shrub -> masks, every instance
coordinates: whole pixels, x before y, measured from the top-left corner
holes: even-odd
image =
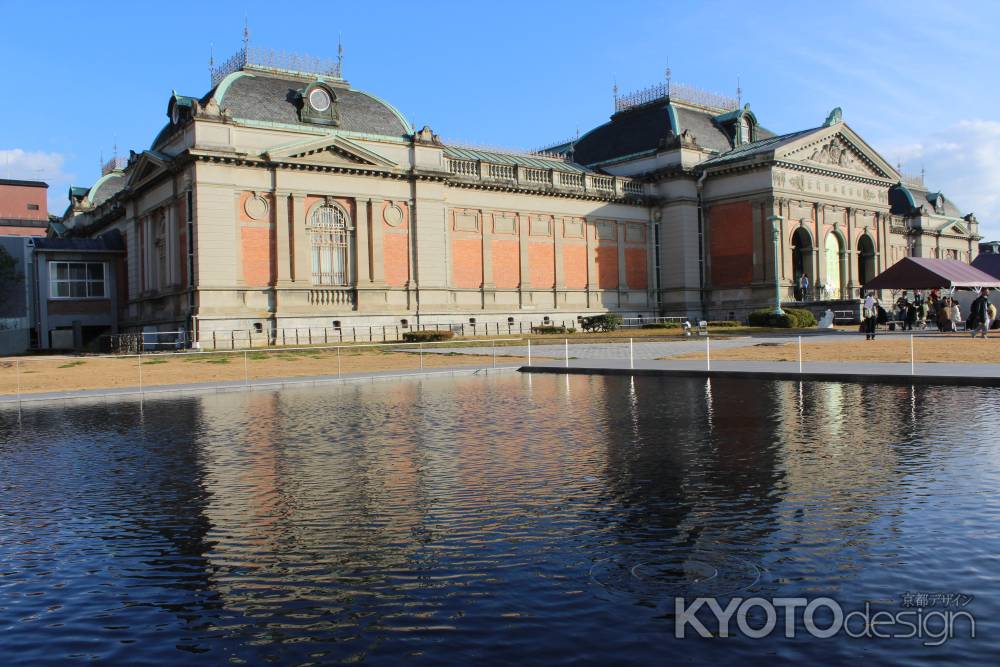
[[[585,317],[580,320],[582,330],[586,332],[604,332],[613,331],[619,328],[623,321],[621,316],[616,314],[608,313],[607,314]]]
[[[816,319],[810,311],[804,309],[786,308],[783,315],[775,315],[770,307],[751,312],[748,318],[749,324],[753,326],[780,328],[804,328],[816,326]]]
[[[654,323],[648,323],[641,326],[642,329],[665,329],[680,328],[681,326],[680,322],[658,322]]]
[[[711,327],[721,328],[734,327],[740,326],[739,322],[732,320],[724,320],[722,321],[708,321],[708,326]]]
[[[560,334],[575,333],[575,328],[570,328],[560,325],[539,325],[531,327],[531,332],[535,334]]]
[[[449,330],[422,330],[418,331],[410,331],[403,333],[402,337],[404,342],[434,342],[450,340],[454,337],[454,333]]]

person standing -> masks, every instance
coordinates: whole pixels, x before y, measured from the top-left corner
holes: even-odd
[[[864,329],[866,336],[866,340],[875,340],[876,325],[878,316],[878,302],[873,293],[869,293],[864,300],[862,313],[864,321]]]
[[[958,331],[960,326],[963,322],[959,303],[953,298],[951,308],[951,312],[953,331]]]
[[[807,301],[808,299],[809,279],[806,273],[803,272],[800,278],[799,283],[799,287],[802,301]]]
[[[976,334],[981,331],[983,339],[987,338],[991,322],[990,314],[989,289],[984,287],[980,292],[980,296],[975,299],[972,304],[970,309],[969,324],[972,329],[972,337],[975,338]]]

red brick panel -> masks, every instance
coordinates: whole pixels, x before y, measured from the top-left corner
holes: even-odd
[[[571,289],[584,289],[587,285],[587,258],[585,245],[575,244],[567,244],[563,246],[563,262],[565,286]]]
[[[403,234],[392,234],[386,233],[383,240],[384,279],[389,286],[398,287],[404,287],[409,278],[409,254],[407,244],[407,236]]]
[[[453,267],[453,283],[455,287],[464,288],[482,288],[482,241],[478,239],[467,239],[453,238],[452,243]]]
[[[602,289],[613,289],[618,287],[618,250],[617,245],[601,244],[595,249],[597,262],[598,286]]]
[[[739,287],[748,285],[752,282],[753,260],[752,217],[750,202],[736,202],[712,207],[709,213],[710,233],[711,278],[713,287]]]
[[[515,240],[500,240],[494,239],[491,243],[493,282],[497,288],[515,288],[519,286],[520,282],[519,242]]]
[[[243,277],[245,285],[257,287],[265,287],[271,284],[273,280],[273,252],[271,240],[271,229],[264,227],[243,227],[241,231],[243,266]]]
[[[555,284],[554,253],[554,247],[552,242],[546,243],[528,243],[528,258],[531,286],[535,288],[552,288]]]
[[[634,288],[641,289],[647,287],[647,257],[646,248],[625,248],[626,272],[626,278],[629,288]]]

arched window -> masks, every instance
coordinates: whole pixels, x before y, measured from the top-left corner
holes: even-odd
[[[739,125],[742,143],[750,143],[753,141],[752,134],[752,122],[744,115],[740,117]]]
[[[348,214],[339,206],[332,204],[325,204],[316,207],[309,218],[312,264],[312,283],[316,285],[347,286],[353,283],[351,236],[353,228]]]

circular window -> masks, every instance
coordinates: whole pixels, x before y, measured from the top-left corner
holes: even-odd
[[[327,111],[331,104],[331,98],[329,93],[323,88],[316,88],[309,93],[309,102],[313,109],[319,112]]]

